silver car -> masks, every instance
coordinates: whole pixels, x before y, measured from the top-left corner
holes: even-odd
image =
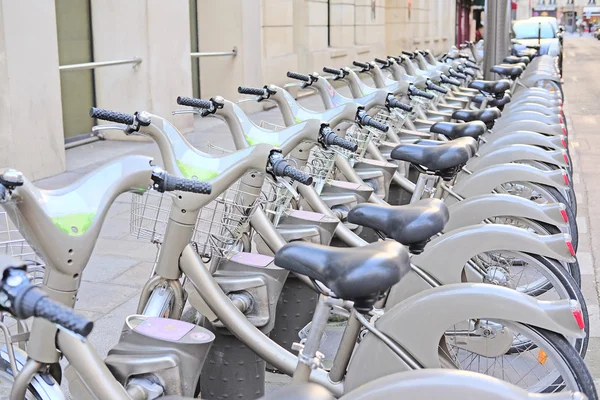
[[[529,46],[540,46],[539,53],[554,56],[560,55],[560,44],[558,34],[558,25],[551,21],[557,22],[555,18],[534,17],[526,20],[518,20],[513,22],[511,35],[514,50],[521,51]]]

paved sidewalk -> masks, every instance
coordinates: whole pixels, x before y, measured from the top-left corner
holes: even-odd
[[[600,214],[596,211],[600,203],[600,136],[598,130],[600,126],[600,83],[597,79],[600,56],[600,42],[592,37],[569,37],[565,39],[564,77],[565,109],[569,131],[569,142],[574,169],[574,181],[578,204],[579,249],[577,254],[582,271],[582,288],[590,314],[590,344],[585,360],[596,381],[596,386],[600,388],[600,311],[598,297],[598,284],[600,277],[600,267],[597,263],[600,258]]]

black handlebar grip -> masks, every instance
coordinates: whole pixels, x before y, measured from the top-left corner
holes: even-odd
[[[307,186],[312,185],[313,179],[310,175],[299,170],[295,168],[290,165],[284,167],[282,175],[290,178],[302,184]]]
[[[469,60],[467,60],[466,63],[465,63],[468,68],[471,68],[477,70],[481,70],[481,68],[477,65],[471,61]]]
[[[439,92],[443,94],[447,94],[448,93],[448,89],[442,87],[437,85],[430,81],[427,81],[426,85],[427,87],[427,89],[432,90]]]
[[[245,87],[242,86],[238,87],[238,93],[252,95],[263,96],[267,94],[266,89],[262,88],[257,88]]]
[[[454,70],[450,70],[449,72],[452,77],[457,77],[455,78],[466,80],[467,76],[463,74],[455,71]]]
[[[374,61],[376,61],[376,62],[384,65],[385,66],[389,66],[389,64],[390,64],[388,60],[381,59],[379,58],[375,58]]]
[[[178,96],[177,99],[177,103],[180,105],[188,106],[197,108],[202,109],[211,109],[213,108],[213,104],[211,101],[193,98],[184,97],[182,96]]]
[[[364,116],[361,121],[363,125],[372,127],[384,132],[388,132],[389,128],[386,124],[380,122],[373,119],[372,117],[368,116]]]
[[[411,57],[409,58],[413,58],[414,57],[414,53],[406,51],[402,51],[402,54]]]
[[[441,77],[440,78],[442,83],[445,83],[450,84],[456,86],[460,86],[460,82],[457,80],[453,78],[448,77],[445,75],[441,75]]]
[[[288,71],[287,73],[287,77],[294,79],[303,81],[308,82],[310,82],[311,79],[310,76],[298,73]]]
[[[201,194],[211,194],[212,190],[212,185],[209,183],[196,180],[176,177],[177,176],[167,175],[165,181],[165,191],[180,191]]]
[[[73,309],[48,298],[46,294],[40,289],[34,286],[30,286],[26,288],[15,298],[13,306],[16,316],[20,318],[28,318],[32,316],[45,319],[69,330],[85,337],[93,330],[93,322],[83,316],[76,314]]]
[[[412,112],[414,108],[410,105],[405,104],[392,97],[390,97],[387,102],[387,106],[393,108],[398,108],[407,112]]]
[[[131,125],[134,123],[135,119],[134,115],[130,114],[123,113],[92,107],[89,113],[90,117],[102,120],[129,125]]]
[[[353,65],[360,67],[364,69],[369,69],[372,67],[369,64],[357,61],[353,61]]]
[[[426,98],[431,100],[432,99],[435,97],[433,94],[425,92],[421,90],[411,87],[409,90],[410,95],[420,97]]]
[[[338,69],[327,67],[323,67],[323,70],[324,72],[336,75],[340,75],[344,72],[342,71],[344,70]]]
[[[401,61],[400,60],[400,57],[394,56],[387,56],[387,57],[392,59],[396,61],[397,62]]]
[[[331,145],[337,146],[346,150],[348,150],[352,152],[356,152],[358,148],[357,144],[336,135],[334,136],[333,136],[331,141]]]

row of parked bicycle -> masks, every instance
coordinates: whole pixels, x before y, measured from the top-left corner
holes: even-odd
[[[578,236],[567,128],[562,108],[562,91],[555,58],[526,51],[491,69],[505,79],[482,81],[481,51],[470,42],[437,60],[429,51],[408,52],[339,69],[324,67],[326,75],[287,73],[301,89],[317,91],[325,110],[308,110],[283,87],[238,88],[253,101],[276,103],[286,127],[255,123],[236,103],[218,96],[208,100],[179,97],[177,103],[190,108],[178,111],[223,119],[231,131],[235,148],[217,156],[200,152],[165,118],[142,111],[130,114],[93,108],[90,116],[117,124],[95,127],[149,136],[158,146],[163,160],[159,169],[149,157],[134,155],[117,158],[70,185],[56,190],[40,190],[13,168],[0,172],[0,199],[11,220],[45,262],[44,280],[40,288],[31,283],[27,264],[13,259],[1,259],[0,306],[16,320],[35,317],[30,330],[20,321],[18,334],[9,335],[7,318],[1,324],[7,343],[0,354],[0,378],[12,382],[11,399],[64,399],[59,380],[67,378],[71,395],[77,399],[152,399],[163,396],[215,398],[258,398],[264,394],[265,370],[293,376],[292,385],[261,398],[312,399],[457,398],[528,399],[535,393],[555,399],[598,398],[592,377],[583,361],[588,345],[589,322],[576,255]],[[156,265],[141,293],[137,313],[126,318],[121,339],[102,361],[86,338],[94,324],[72,311],[84,273],[108,210],[117,196],[132,191],[131,234],[159,245]],[[333,360],[325,360],[320,350],[329,319],[335,314],[346,324]],[[345,97],[337,91],[348,84],[352,97]],[[63,356],[69,362],[63,373],[58,362]]]

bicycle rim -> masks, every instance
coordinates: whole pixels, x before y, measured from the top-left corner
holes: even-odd
[[[506,353],[489,357],[470,351],[463,345],[456,345],[457,341],[453,339],[448,334],[441,340],[439,348],[441,359],[450,360],[455,368],[468,371],[480,373],[506,381],[533,393],[552,393],[565,390],[586,392],[590,394],[590,388],[578,382],[580,378],[577,372],[583,362],[573,348],[570,354],[565,347],[571,347],[567,344],[558,342],[561,337],[557,335],[549,335],[543,330],[535,328],[516,322],[484,320],[478,320],[479,323],[498,325],[507,334],[525,336],[532,344],[520,352],[510,354]],[[454,332],[465,327],[464,323],[448,328]]]

